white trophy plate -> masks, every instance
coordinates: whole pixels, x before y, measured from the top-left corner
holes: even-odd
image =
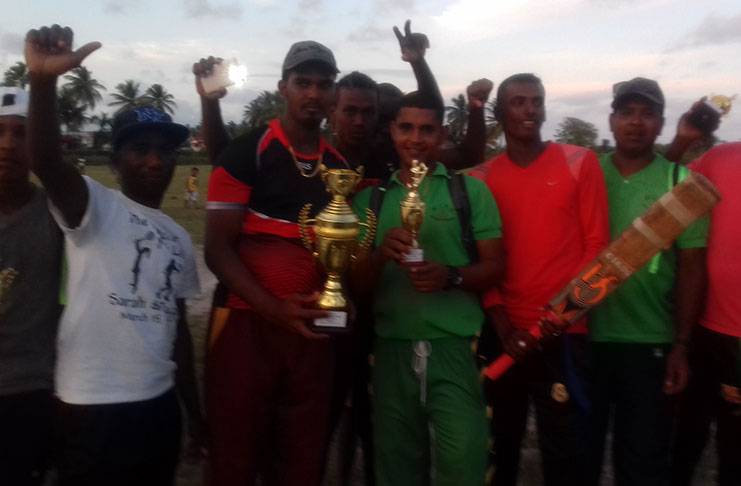
[[[406,263],[422,263],[424,260],[424,250],[420,248],[414,248],[409,251],[405,256],[404,261]]]
[[[324,328],[332,328],[343,329],[347,327],[347,312],[343,311],[330,311],[329,316],[324,318],[320,318],[314,319],[314,326],[319,329]]]

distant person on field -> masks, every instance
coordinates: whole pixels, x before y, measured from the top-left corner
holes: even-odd
[[[185,208],[196,208],[199,198],[199,184],[198,180],[199,168],[193,167],[190,172],[190,176],[188,178],[186,182],[186,189],[184,198],[185,200]]]

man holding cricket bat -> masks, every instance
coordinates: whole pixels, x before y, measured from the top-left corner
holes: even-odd
[[[496,99],[495,116],[503,128],[507,145],[507,152],[473,169],[471,175],[484,180],[494,196],[501,213],[504,245],[507,253],[507,275],[500,286],[485,296],[484,304],[503,345],[503,351],[519,363],[497,381],[486,382],[487,398],[492,407],[492,432],[496,457],[493,485],[516,485],[521,443],[525,428],[529,399],[534,402],[543,464],[544,485],[574,485],[582,483],[584,470],[583,412],[577,404],[583,404],[584,391],[579,392],[578,375],[583,371],[583,356],[586,351],[586,327],[584,318],[571,327],[566,336],[556,329],[541,353],[528,354],[542,346],[527,330],[535,326],[545,314],[543,308],[554,295],[608,244],[607,200],[603,178],[596,156],[588,149],[541,140],[540,129],[545,118],[544,89],[540,79],[530,73],[512,75],[500,84]]]
[[[705,217],[694,223],[681,234],[672,246],[657,254],[591,312],[589,322],[592,362],[592,379],[590,385],[591,418],[588,477],[588,484],[598,485],[610,410],[614,407],[614,426],[613,453],[616,485],[659,485],[665,480],[673,415],[672,396],[684,390],[688,378],[687,349],[692,329],[702,313],[705,290],[705,247],[709,220]],[[690,174],[689,170],[671,163],[652,149],[663,126],[664,95],[656,82],[645,78],[636,78],[615,85],[609,124],[616,143],[616,151],[600,159],[608,192],[611,237],[615,238],[667,191]]]

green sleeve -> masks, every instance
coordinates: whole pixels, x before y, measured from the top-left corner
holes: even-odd
[[[372,187],[368,187],[355,196],[352,202],[352,209],[358,218],[362,223],[367,223],[367,216],[366,209],[369,208],[371,192],[375,189]],[[359,239],[361,239],[365,236],[366,226],[360,226]]]
[[[490,239],[501,238],[502,234],[502,228],[501,219],[498,208],[491,192],[484,182],[478,179],[468,176],[464,177],[471,207],[471,221],[475,240],[477,241]]]
[[[677,239],[677,245],[680,249],[706,247],[707,245],[707,236],[709,231],[710,223],[709,215],[706,214],[688,227]]]

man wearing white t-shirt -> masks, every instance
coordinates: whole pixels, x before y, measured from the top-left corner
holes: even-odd
[[[188,138],[187,127],[173,123],[168,115],[152,108],[140,107],[121,112],[114,118],[112,165],[121,183],[121,192],[110,190],[82,174],[62,160],[58,117],[55,101],[57,77],[79,65],[83,58],[101,46],[94,42],[72,52],[72,30],[54,26],[28,32],[25,49],[31,88],[28,121],[29,154],[33,169],[47,190],[51,212],[64,233],[69,272],[67,286],[68,303],[61,320],[57,345],[56,394],[60,404],[58,472],[60,485],[167,485],[173,482],[180,440],[180,413],[175,392],[176,385],[193,426],[201,422],[192,366],[192,348],[185,318],[185,299],[200,293],[193,249],[188,233],[158,209],[174,172],[178,146]]]

